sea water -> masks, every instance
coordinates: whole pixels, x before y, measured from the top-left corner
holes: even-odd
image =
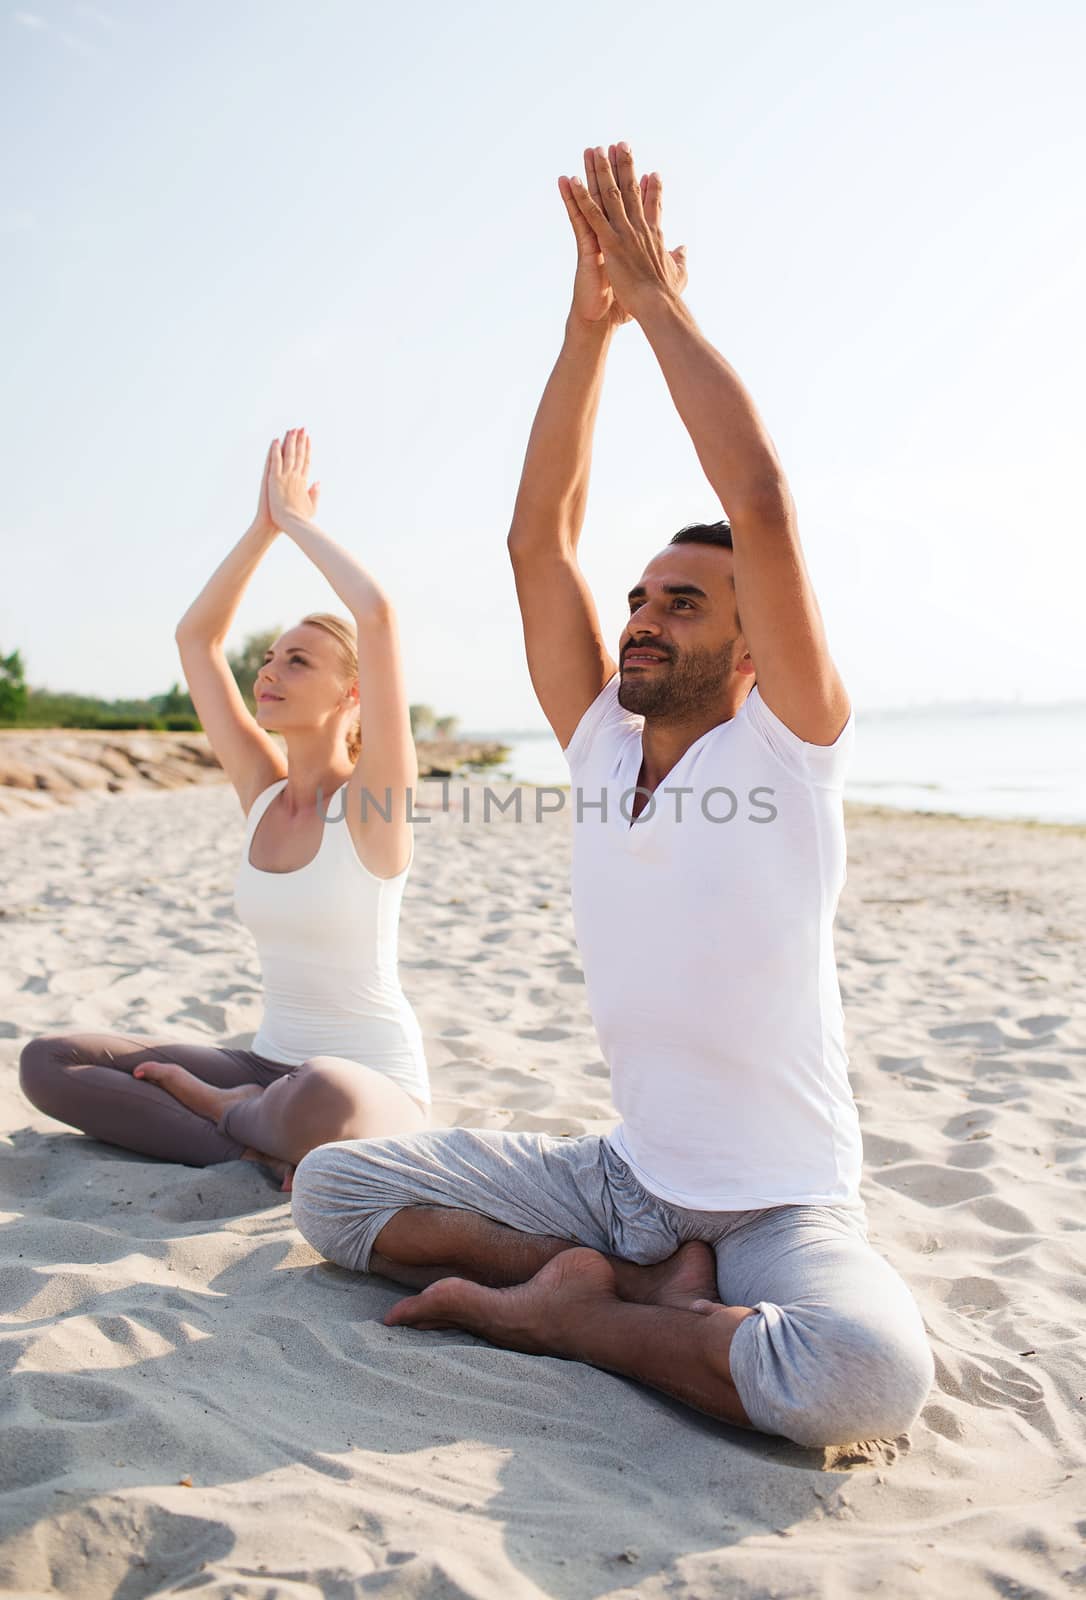
[[[1086,822],[1086,702],[1051,706],[930,707],[904,710],[856,712],[856,744],[846,787],[846,799],[903,809],[1051,822]],[[537,733],[487,734],[510,745],[509,760],[489,774],[528,784],[567,784],[570,775],[557,740],[548,730]]]

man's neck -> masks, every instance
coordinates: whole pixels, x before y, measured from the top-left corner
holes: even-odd
[[[747,697],[747,692],[732,696],[691,716],[658,718],[646,718],[642,731],[643,762],[637,782],[639,787],[654,792],[694,743],[713,728],[729,721],[735,716]]]

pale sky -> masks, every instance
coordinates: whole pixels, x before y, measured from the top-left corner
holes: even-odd
[[[1080,4],[685,4],[362,4],[29,0],[3,14],[1,104],[6,165],[0,210],[5,365],[0,652],[21,649],[32,684],[109,696],[159,693],[180,676],[173,626],[252,515],[267,440],[295,424],[310,429],[323,496],[318,520],[389,588],[400,615],[410,695],[479,729],[545,726],[528,679],[505,540],[531,418],[561,340],[575,253],[556,178],[580,169],[583,145],[629,139],[640,168],[664,173],[666,241],[690,249],[689,307],[752,392],[788,473],[832,649],[858,708],[977,698],[1047,702],[1086,696],[1084,511],[1080,473],[1086,414],[1084,10]],[[614,653],[628,588],[679,525],[721,516],[644,337],[632,324],[616,337],[603,399],[582,557]],[[288,539],[272,548],[243,600],[231,639],[342,603]]]

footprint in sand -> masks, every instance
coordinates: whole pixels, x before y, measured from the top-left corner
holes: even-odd
[[[887,1055],[878,1057],[876,1063],[879,1069],[885,1072],[900,1075],[910,1074],[924,1070],[923,1057],[918,1056],[901,1058]]]
[[[1061,1063],[1036,1060],[1031,1060],[1021,1064],[1021,1068],[1033,1077],[1061,1081],[1073,1080],[1074,1075],[1069,1067]]]
[[[971,1111],[954,1115],[944,1124],[941,1131],[946,1138],[960,1142],[971,1138],[980,1133],[985,1133],[989,1130],[994,1119],[990,1112]]]
[[[989,1193],[978,1198],[974,1207],[975,1213],[981,1221],[1003,1232],[1022,1235],[1031,1238],[1037,1238],[1037,1228],[1034,1220],[1017,1208]]]
[[[225,1008],[194,996],[186,996],[184,1005],[167,1016],[168,1025],[194,1021],[205,1025],[211,1033],[221,1038],[227,1031],[227,1018]]]
[[[964,1276],[949,1281],[946,1285],[945,1305],[959,1311],[967,1309],[972,1312],[980,1311],[985,1312],[1004,1308],[1008,1303],[1009,1297],[1006,1291],[991,1278]]]
[[[21,1392],[40,1416],[56,1421],[93,1422],[117,1417],[131,1410],[133,1402],[129,1394],[116,1385],[93,1378],[53,1373],[44,1374],[26,1373],[22,1374]]]
[[[946,1353],[936,1349],[935,1354],[937,1385],[943,1392],[975,1406],[993,1409],[1012,1408],[1021,1415],[1029,1416],[1045,1405],[1044,1391],[1038,1381],[1020,1367],[1001,1357],[972,1357],[953,1351]]]
[[[1006,1048],[1012,1043],[995,1023],[988,1021],[979,1021],[968,1023],[939,1025],[928,1030],[932,1038],[950,1042],[963,1042],[972,1044],[981,1049],[1000,1050]]]
[[[468,1038],[462,1040],[450,1038],[446,1035],[440,1035],[441,1039],[452,1058],[458,1061],[466,1061],[478,1057],[478,1043]]]
[[[965,1201],[991,1196],[993,1186],[990,1180],[981,1173],[966,1169],[952,1168],[921,1162],[876,1170],[871,1175],[876,1183],[907,1195],[922,1205],[932,1207],[953,1206]]]
[[[70,1471],[77,1458],[77,1450],[72,1434],[42,1430],[40,1426],[23,1426],[9,1423],[5,1429],[4,1449],[0,1454],[0,1492],[26,1489],[36,1484],[64,1478]]]
[[[1030,1035],[1042,1035],[1050,1033],[1064,1026],[1071,1019],[1067,1014],[1042,1014],[1018,1019],[1016,1024]]]
[[[922,1421],[930,1429],[941,1437],[952,1442],[959,1442],[967,1437],[967,1429],[957,1415],[946,1407],[938,1404],[930,1404],[922,1411]]]
[[[915,1157],[917,1153],[914,1145],[865,1130],[864,1137],[864,1151],[866,1163],[871,1166],[903,1162]]]

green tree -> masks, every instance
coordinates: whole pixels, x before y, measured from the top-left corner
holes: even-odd
[[[453,738],[460,719],[454,715],[446,715],[436,719],[434,725],[436,735],[440,738]]]
[[[25,711],[27,703],[27,687],[25,681],[25,671],[20,652],[16,649],[5,657],[0,657],[0,721],[17,721]]]
[[[156,697],[158,714],[163,717],[173,716],[195,715],[193,703],[189,695],[181,690],[179,683],[175,681],[169,690],[163,695]]]
[[[283,630],[280,626],[272,629],[251,634],[246,637],[239,651],[228,655],[227,659],[244,699],[251,710],[255,710],[253,691],[255,680],[268,650]]]
[[[409,706],[410,725],[412,734],[416,738],[429,736],[433,730],[435,719],[433,710],[430,706],[423,704],[414,704]]]

